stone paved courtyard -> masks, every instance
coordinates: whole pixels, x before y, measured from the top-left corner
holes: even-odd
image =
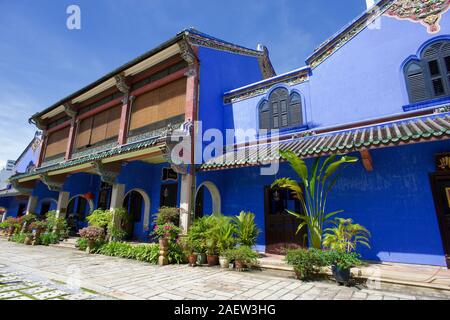
[[[292,278],[282,277],[259,271],[242,273],[217,268],[177,266],[160,267],[136,261],[98,255],[91,255],[75,250],[40,246],[34,247],[9,242],[0,239],[0,282],[7,283],[0,286],[0,299],[131,299],[174,300],[183,299],[218,300],[351,300],[450,299],[450,292],[420,289],[412,287],[385,285],[378,289],[365,287],[351,288],[339,286],[330,282],[302,282]]]

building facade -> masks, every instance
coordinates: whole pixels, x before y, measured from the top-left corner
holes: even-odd
[[[30,172],[13,176],[12,181],[16,188],[29,195],[29,210],[34,212],[41,198],[57,199],[57,211],[62,216],[71,217],[74,232],[85,225],[85,216],[97,208],[126,207],[134,218],[129,237],[141,240],[148,239],[153,216],[161,206],[178,206],[181,212],[181,224],[185,230],[196,217],[217,212],[235,216],[242,210],[254,212],[262,232],[258,240],[258,250],[281,254],[286,247],[307,245],[304,238],[294,233],[297,223],[284,209],[298,209],[298,203],[285,190],[271,190],[270,185],[279,177],[297,177],[288,165],[280,160],[278,149],[291,150],[311,163],[316,158],[336,154],[349,154],[361,159],[356,165],[346,168],[328,200],[329,211],[344,209],[343,215],[367,227],[372,232],[371,249],[363,249],[363,257],[369,260],[424,264],[444,266],[449,264],[450,246],[450,22],[448,12],[450,1],[381,0],[315,50],[304,67],[277,76],[270,62],[267,49],[261,46],[254,50],[229,43],[190,29],[32,117],[32,121],[44,132],[44,143],[37,167]],[[176,137],[190,142],[177,150]],[[184,159],[181,164],[174,160],[174,154]]]

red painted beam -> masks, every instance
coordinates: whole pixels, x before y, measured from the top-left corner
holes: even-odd
[[[71,123],[71,127],[69,132],[68,141],[66,149],[65,158],[66,160],[71,159],[76,136],[77,128],[77,123],[75,119],[73,119]]]

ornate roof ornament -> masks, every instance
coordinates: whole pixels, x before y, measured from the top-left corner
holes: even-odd
[[[187,38],[184,38],[183,40],[178,43],[178,44],[180,48],[180,53],[183,60],[184,60],[190,65],[194,64],[197,61],[196,56]]]
[[[263,52],[263,56],[259,57],[258,59],[260,68],[263,75],[264,79],[267,79],[276,76],[276,73],[272,64],[269,57],[269,52],[266,46],[262,45],[258,45],[258,49],[262,52]]]
[[[432,34],[440,31],[440,27],[439,23],[443,14],[449,10],[450,6],[450,0],[398,0],[386,11],[385,15],[391,17],[401,20],[407,20],[424,25],[427,29],[427,32]]]

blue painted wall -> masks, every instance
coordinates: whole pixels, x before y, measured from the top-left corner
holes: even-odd
[[[211,128],[217,129],[223,131],[224,127],[223,104],[223,93],[235,88],[259,81],[263,78],[258,61],[256,57],[240,55],[228,52],[211,49],[209,48],[199,47],[200,71],[200,75],[199,118],[202,122],[204,131]]]
[[[426,143],[392,148],[372,150],[374,172],[368,172],[364,169],[361,162],[345,169],[342,179],[337,184],[328,201],[328,212],[344,209],[343,217],[348,217],[365,226],[372,232],[371,249],[360,248],[364,258],[370,260],[436,265],[445,266],[444,254],[429,181],[429,173],[435,172],[434,154],[450,150],[450,141]],[[235,215],[244,210],[256,213],[256,221],[263,231],[258,240],[259,249],[264,250],[265,240],[264,227],[264,186],[270,185],[275,179],[288,176],[296,179],[295,172],[284,163],[276,176],[261,176],[258,167],[212,172],[204,172],[199,175],[199,183],[207,180],[215,183],[221,193],[223,213],[227,215]],[[306,161],[311,165],[312,160]]]
[[[429,34],[424,26],[404,20],[400,21],[386,16],[379,17],[381,29],[365,29],[361,32],[313,70],[309,81],[289,88],[300,92],[303,98],[306,121],[310,129],[325,127],[385,116],[404,112],[403,106],[409,105],[402,68],[405,61],[413,55],[420,55],[420,49],[426,43],[435,39],[450,38],[450,21],[448,11],[440,22],[441,30],[435,34]],[[266,95],[260,95],[232,104],[223,106],[224,128],[258,129],[259,125],[257,120],[258,110],[258,104]]]

